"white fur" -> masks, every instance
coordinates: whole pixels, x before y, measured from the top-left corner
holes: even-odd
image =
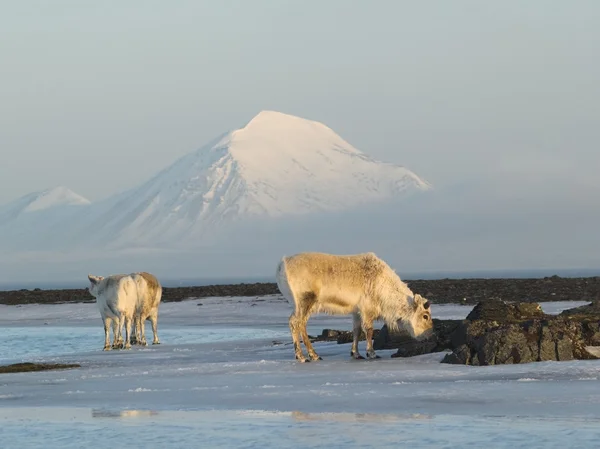
[[[112,275],[107,277],[88,275],[90,283],[88,290],[95,298],[103,321],[105,333],[105,339],[104,350],[111,350],[110,333],[111,323],[113,330],[113,343],[112,348],[116,348],[123,347],[127,349],[131,348],[130,340],[134,314],[138,298],[137,285],[133,278],[129,275]],[[121,334],[123,326],[125,324],[126,334],[124,341]]]
[[[299,342],[301,336],[311,359],[315,360],[320,358],[315,352],[308,338],[306,327],[309,316],[314,313],[352,314],[354,323],[353,329],[354,337],[351,353],[354,358],[362,358],[358,352],[358,343],[361,327],[367,338],[367,355],[371,358],[377,358],[372,347],[373,320],[383,319],[391,330],[396,330],[398,322],[416,339],[424,338],[431,333],[432,325],[428,301],[420,295],[415,295],[390,267],[373,253],[368,253],[349,255],[336,255],[324,253],[308,252],[282,258],[276,272],[277,285],[284,296],[295,308],[289,322],[297,359],[301,361],[306,361],[302,353]]]
[[[134,333],[136,336],[136,342],[141,345],[146,346],[147,344],[145,333],[145,321],[150,319],[153,332],[153,344],[160,344],[157,331],[158,315],[158,311],[162,296],[162,287],[154,275],[144,272],[131,273],[131,275],[137,285],[138,300],[137,301],[134,320]]]

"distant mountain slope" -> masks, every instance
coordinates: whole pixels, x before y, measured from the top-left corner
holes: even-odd
[[[42,216],[37,219],[38,224],[27,231],[33,233],[29,246],[41,238],[46,247],[52,241],[52,248],[64,248],[92,245],[185,247],[210,241],[213,235],[229,226],[257,219],[270,220],[303,215],[348,210],[360,205],[401,198],[410,193],[429,190],[432,186],[405,167],[378,161],[359,151],[322,123],[272,111],[262,111],[242,128],[223,134],[199,149],[181,158],[141,185],[77,212],[70,212],[62,224],[54,227],[50,236]],[[86,200],[69,191],[52,193],[47,200],[69,204],[88,204]],[[39,198],[25,207],[43,212],[44,201]]]
[[[122,241],[134,239],[161,240],[206,236],[223,225],[258,217],[271,218],[347,209],[367,202],[380,201],[412,192],[432,188],[429,184],[404,167],[377,161],[360,152],[323,124],[289,115],[271,111],[262,111],[243,128],[224,134],[198,150],[186,155],[142,185],[117,197],[97,221],[109,224],[111,232],[122,237]]]

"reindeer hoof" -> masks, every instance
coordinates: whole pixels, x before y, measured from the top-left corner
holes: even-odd
[[[109,344],[109,346],[104,346],[103,351],[108,351],[112,350],[112,348]]]
[[[315,361],[318,360],[323,360],[321,356],[316,355],[316,356],[311,357],[311,360]]]
[[[354,359],[359,360],[364,360],[365,358],[361,355],[357,353],[351,353],[351,357]]]

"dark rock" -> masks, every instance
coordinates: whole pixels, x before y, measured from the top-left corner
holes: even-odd
[[[430,353],[439,352],[444,350],[444,348],[440,347],[434,339],[427,339],[427,340],[412,343],[408,342],[398,348],[397,352],[391,355],[392,358],[401,357],[411,357],[424,354]]]
[[[443,363],[456,364],[464,364],[463,360],[470,360],[471,356],[471,352],[469,347],[465,344],[459,346],[451,353],[446,355],[442,361]]]
[[[79,368],[81,366],[78,364],[47,364],[33,363],[27,362],[25,363],[20,363],[2,366],[0,366],[0,373],[15,373],[28,372],[41,371],[54,370],[75,368]]]
[[[341,336],[345,336],[345,338],[349,338],[347,336],[348,334],[351,342],[352,340],[352,332],[338,330],[330,329],[323,329],[322,333],[316,337],[309,336],[311,341],[337,341]]]
[[[512,304],[496,299],[490,299],[484,302],[478,303],[468,315],[466,319],[470,321],[481,320],[499,321],[501,322],[516,321],[533,318],[540,318],[545,316],[540,305],[536,303],[516,303]]]
[[[389,349],[397,349],[397,352],[390,357],[407,357],[446,350],[450,348],[450,337],[452,333],[462,321],[460,320],[441,320],[433,318],[434,333],[430,338],[420,341],[413,338],[404,330],[399,330],[391,333],[386,325],[383,326],[377,337],[374,341],[374,350]]]
[[[339,344],[352,343],[353,339],[353,331],[341,331],[337,338],[337,343]],[[376,340],[380,332],[380,329],[373,329],[373,342]],[[366,337],[365,333],[361,330],[359,337],[359,341],[365,341]]]
[[[344,334],[349,334],[350,341],[352,341],[352,332],[330,329],[323,329],[322,333],[318,337],[313,337],[309,335],[311,342],[326,341],[337,341],[340,336]]]
[[[600,296],[590,304],[565,310],[558,315],[558,316],[578,322],[582,336],[587,345],[592,346],[600,346]]]
[[[441,350],[446,350],[450,348],[452,335],[453,335],[455,331],[462,322],[462,320],[440,320],[433,318],[434,330],[434,334],[440,351]]]
[[[340,332],[335,340],[339,344],[352,343],[353,339],[353,332],[351,331],[340,331]],[[359,341],[365,341],[366,339],[365,333],[361,331],[360,335],[359,336]]]
[[[330,329],[324,329],[321,334],[321,338],[326,339],[337,340],[338,337],[342,331]]]
[[[353,331],[348,331],[329,329],[324,329],[320,335],[316,337],[309,336],[311,341],[335,341],[339,344],[352,343],[353,339]],[[359,341],[363,341],[367,338],[362,330],[359,337]],[[373,341],[381,331],[374,328],[373,335]]]
[[[589,321],[581,321],[580,323],[582,336],[587,345],[592,346],[600,346],[600,321],[595,319]]]
[[[443,363],[474,365],[516,364],[540,361],[558,361],[580,359],[593,359],[598,358],[588,352],[585,347],[600,339],[600,333],[596,322],[575,320],[565,316],[545,315],[537,304],[511,304],[496,300],[479,303],[474,309],[456,328],[450,337],[450,348],[453,352],[444,357]]]
[[[384,324],[377,336],[374,340],[374,350],[392,349],[396,349],[410,341],[414,340],[406,331],[402,329],[392,332],[389,331],[388,326]]]
[[[574,308],[564,310],[560,313],[560,317],[561,316],[579,319],[595,319],[600,320],[600,300],[596,299],[589,304]]]

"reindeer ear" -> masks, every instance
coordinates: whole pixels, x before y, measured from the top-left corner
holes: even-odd
[[[425,298],[419,294],[415,294],[414,297],[415,306],[417,306],[420,304],[422,305],[424,309],[429,309],[430,305],[430,301]]]
[[[96,284],[99,280],[99,278],[90,274],[88,274],[88,278],[89,280],[92,284]]]
[[[416,295],[411,297],[409,295],[408,300],[408,301],[411,307],[416,311],[418,308],[418,303]]]

